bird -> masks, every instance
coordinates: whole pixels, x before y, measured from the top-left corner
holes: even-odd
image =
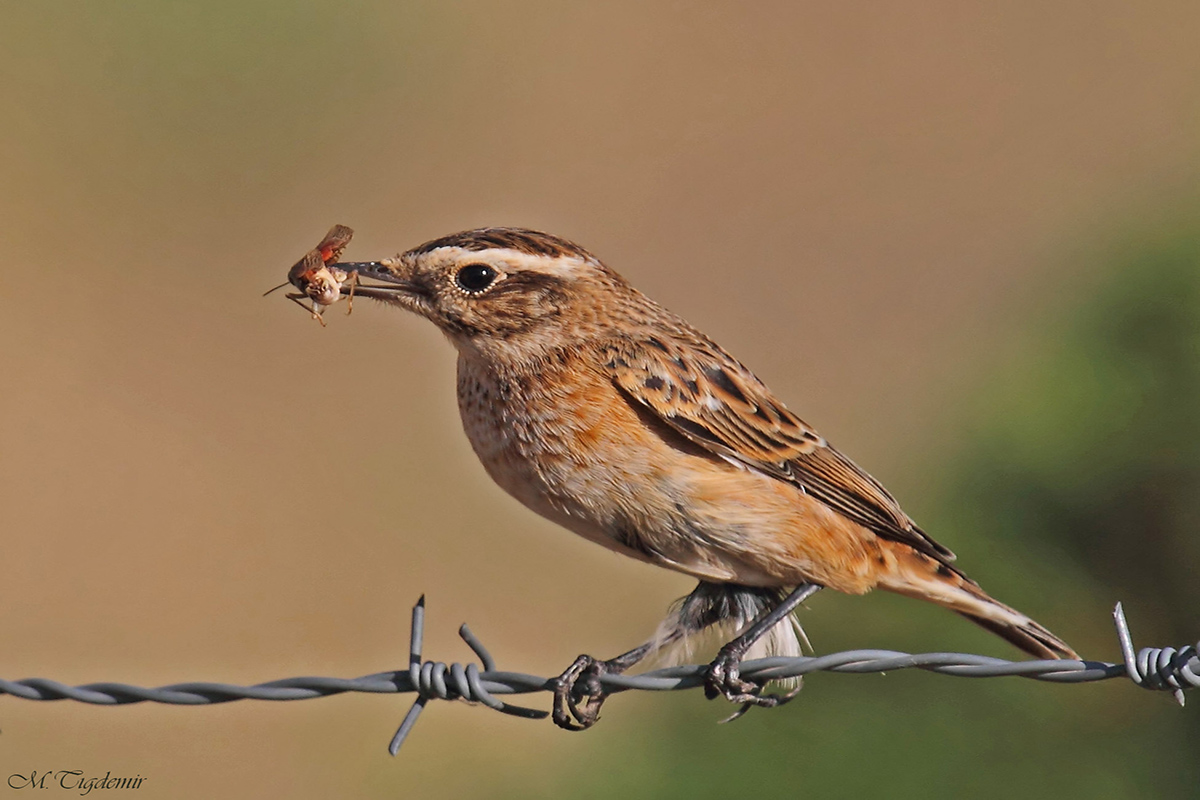
[[[552,718],[564,729],[581,730],[596,724],[606,693],[599,679],[707,632],[730,636],[704,674],[705,695],[742,704],[735,717],[752,707],[780,705],[794,694],[765,693],[762,684],[742,678],[739,665],[749,654],[800,655],[802,634],[792,612],[822,587],[857,596],[877,588],[928,601],[958,613],[1038,659],[1079,659],[1073,648],[1038,622],[989,596],[955,564],[955,555],[919,527],[884,487],[784,405],[750,370],[697,328],[648,297],[590,252],[561,237],[529,229],[490,226],[434,239],[389,259],[332,265],[360,279],[353,292],[426,317],[442,331],[457,350],[457,395],[462,424],[474,451],[493,481],[527,508],[592,542],[638,560],[689,575],[699,581],[695,590],[675,604],[654,635],[636,648],[606,661],[582,654],[555,682]]]

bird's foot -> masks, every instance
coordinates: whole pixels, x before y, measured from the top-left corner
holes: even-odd
[[[731,702],[741,704],[741,708],[722,722],[729,722],[742,716],[752,707],[772,708],[786,703],[793,699],[800,690],[799,686],[784,695],[762,693],[765,684],[742,679],[740,672],[742,653],[723,649],[709,666],[704,679],[705,695],[710,700],[720,696]]]
[[[578,731],[592,727],[599,720],[599,711],[608,694],[600,684],[600,677],[605,674],[620,672],[611,662],[600,661],[588,655],[580,655],[571,666],[558,677],[555,684],[552,717],[554,723],[565,730]]]

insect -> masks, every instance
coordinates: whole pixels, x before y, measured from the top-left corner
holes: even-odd
[[[334,225],[315,249],[310,251],[289,270],[287,281],[267,291],[263,297],[290,284],[300,291],[287,293],[285,296],[306,310],[324,327],[323,310],[341,299],[344,285],[348,290],[348,315],[353,311],[354,290],[358,283],[358,274],[334,266],[353,235],[353,229],[343,225]],[[307,297],[312,305],[301,302]]]

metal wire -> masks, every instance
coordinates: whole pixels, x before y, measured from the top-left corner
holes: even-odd
[[[422,660],[425,596],[413,608],[408,669],[378,673],[354,679],[319,677],[296,677],[249,686],[196,682],[149,688],[106,682],[72,687],[43,677],[12,681],[0,680],[0,693],[30,700],[70,700],[99,705],[121,705],[144,702],[184,705],[208,705],[246,699],[281,701],[309,699],[351,692],[388,694],[416,692],[417,698],[389,744],[389,753],[395,755],[430,699],[459,699],[485,705],[503,713],[534,719],[548,717],[548,712],[505,703],[495,695],[522,694],[553,690],[557,679],[497,670],[493,657],[464,623],[458,633],[481,662],[464,665]],[[743,662],[740,675],[757,683],[816,672],[870,673],[912,668],[962,677],[1016,676],[1059,683],[1081,683],[1125,676],[1144,689],[1172,692],[1182,706],[1185,690],[1200,686],[1200,642],[1195,646],[1135,649],[1121,603],[1113,611],[1124,662],[1053,660],[1014,661],[963,653],[911,654],[888,650],[855,650],[814,657],[776,657]],[[667,691],[702,686],[707,665],[690,665],[661,669],[637,675],[602,675],[599,683],[611,693],[632,690]]]

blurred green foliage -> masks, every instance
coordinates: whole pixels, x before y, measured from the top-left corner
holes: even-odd
[[[1126,601],[1139,645],[1184,645],[1199,634],[1195,577],[1200,571],[1200,415],[1200,226],[1165,226],[1113,249],[1099,285],[1042,305],[1056,310],[967,404],[966,435],[959,455],[943,467],[940,508],[932,509],[930,531],[952,530],[969,574],[975,564],[990,564],[984,585],[1034,615],[1093,657],[1114,659],[1117,647],[1106,617],[1114,599]],[[732,726],[712,724],[725,710],[691,695],[620,697],[611,700],[607,716],[643,715],[640,726],[599,735],[594,764],[561,772],[560,791],[575,797],[656,796],[999,798],[1015,797],[1200,798],[1199,726],[1196,708],[1178,709],[1167,696],[1149,695],[1120,680],[1086,686],[1055,686],[1015,680],[972,681],[902,672],[884,677],[816,675],[796,702],[781,711],[752,713]],[[981,649],[960,623],[907,602],[869,608],[881,620],[845,636],[821,634],[821,649],[894,644],[871,639],[907,627],[906,643],[927,649]]]
[[[1186,641],[1197,634],[1196,580],[1200,564],[1200,226],[1138,236],[1116,255],[1113,274],[1093,297],[1051,328],[1019,366],[995,385],[981,405],[978,430],[960,495],[974,511],[972,527],[994,542],[1051,542],[1095,581],[1136,608],[1142,636],[1164,641]]]

